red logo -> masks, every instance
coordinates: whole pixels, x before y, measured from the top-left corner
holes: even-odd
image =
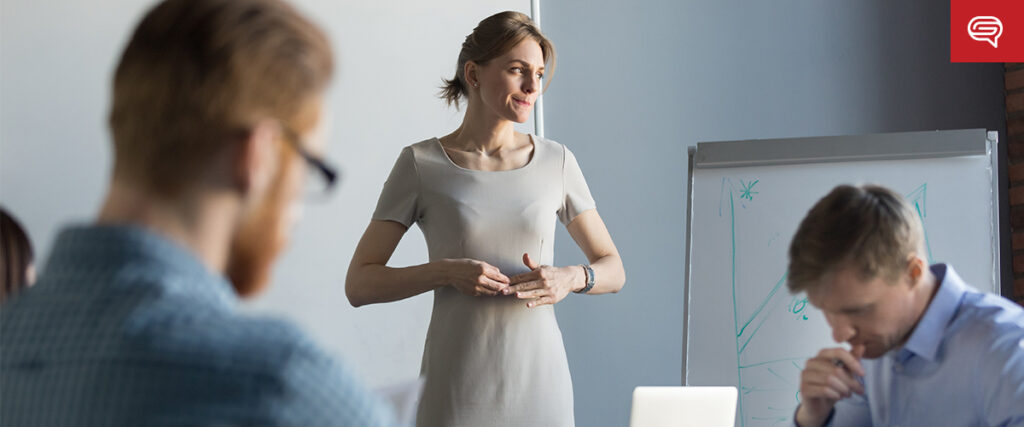
[[[1024,62],[1024,1],[1018,0],[951,0],[950,16],[951,62]]]

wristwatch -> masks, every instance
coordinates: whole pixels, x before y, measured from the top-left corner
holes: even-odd
[[[582,294],[586,294],[594,287],[595,283],[595,279],[594,270],[588,265],[580,265],[584,268],[586,277],[586,286],[583,288],[574,292]]]

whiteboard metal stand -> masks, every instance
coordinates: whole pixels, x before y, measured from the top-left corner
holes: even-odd
[[[781,139],[704,142],[688,148],[687,228],[685,235],[684,300],[682,366],[682,384],[687,385],[687,358],[689,327],[690,289],[690,271],[692,248],[691,228],[692,224],[694,169],[837,162],[935,158],[980,155],[986,155],[990,158],[992,174],[992,198],[996,205],[992,207],[993,259],[993,281],[1004,296],[1008,295],[1008,288],[1001,280],[1001,272],[1006,270],[1001,256],[999,207],[1005,202],[1000,200],[999,181],[1000,174],[998,158],[998,132],[981,129],[934,131]]]
[[[688,335],[689,329],[688,325],[689,301],[690,293],[689,286],[691,250],[692,241],[691,236],[692,211],[693,191],[693,173],[695,162],[697,147],[688,147],[688,176],[687,180],[686,217],[685,247],[684,280],[684,300],[683,323],[682,374],[682,385],[687,385],[686,381],[687,375],[687,363]]]

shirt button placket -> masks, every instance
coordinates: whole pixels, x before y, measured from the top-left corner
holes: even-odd
[[[890,421],[894,427],[900,427],[902,415],[900,409],[902,405],[899,404],[902,394],[899,392],[901,391],[898,385],[902,383],[900,377],[903,369],[901,364],[897,359],[892,366],[892,373],[891,390],[892,394],[890,398]]]

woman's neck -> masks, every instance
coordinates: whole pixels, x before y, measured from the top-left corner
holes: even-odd
[[[474,151],[488,154],[517,147],[516,134],[513,126],[513,122],[488,112],[484,112],[482,108],[475,108],[471,104],[468,108],[460,127],[446,137],[445,145],[461,151]]]

